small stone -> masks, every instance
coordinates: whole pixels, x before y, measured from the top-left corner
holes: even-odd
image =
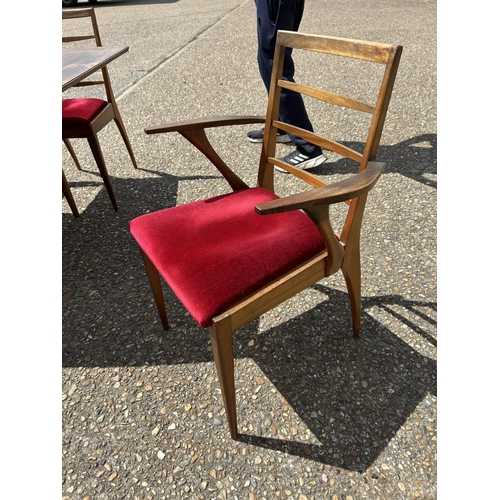
[[[115,471],[113,472],[112,472],[108,478],[108,482],[110,482],[114,480],[118,475],[119,474]]]
[[[223,422],[222,421],[219,417],[215,417],[214,420],[214,425],[219,426],[221,426]]]
[[[152,432],[153,437],[154,436],[157,436],[160,430],[160,426],[158,426],[154,428]]]
[[[163,453],[160,449],[157,453],[157,457],[161,460],[163,460],[165,457],[165,453]]]
[[[168,425],[167,429],[170,430],[174,430],[176,428],[176,424],[174,423],[172,423]]]
[[[191,404],[186,404],[184,407],[185,411],[188,411],[186,412],[191,411],[189,410],[193,407],[192,406]]]

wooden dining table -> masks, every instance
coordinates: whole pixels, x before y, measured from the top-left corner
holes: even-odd
[[[70,47],[62,49],[62,90],[63,92],[86,78],[130,50],[128,46],[121,47],[86,47],[84,48]]]

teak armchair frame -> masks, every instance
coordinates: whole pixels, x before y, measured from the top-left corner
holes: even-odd
[[[271,280],[259,289],[215,314],[210,320],[208,328],[222,391],[231,437],[238,438],[234,373],[233,332],[320,280],[341,270],[346,280],[352,313],[353,333],[356,338],[360,334],[361,307],[360,232],[368,193],[379,179],[385,164],[376,160],[377,152],[402,50],[402,46],[280,31],[277,40],[274,65],[266,117],[232,116],[198,119],[146,128],[147,135],[177,131],[201,151],[217,168],[228,182],[235,194],[252,189],[226,165],[210,144],[205,132],[206,128],[255,123],[266,123],[257,182],[258,187],[274,192],[274,176],[275,166],[281,167],[315,188],[255,205],[255,212],[262,217],[294,211],[304,211],[318,228],[324,241],[323,250],[277,278]],[[289,47],[378,63],[385,67],[375,105],[368,104],[340,95],[281,79],[285,50]],[[364,150],[360,153],[342,144],[278,120],[280,88],[288,88],[330,104],[354,109],[372,115]],[[304,138],[311,142],[360,163],[358,173],[349,178],[330,184],[309,172],[295,168],[275,157],[277,128]],[[148,220],[149,214],[131,221],[131,231],[139,244],[163,327],[168,329],[168,323],[158,267],[167,270],[170,263],[160,262],[156,234],[147,245],[138,228]],[[339,237],[335,233],[330,222],[329,206],[341,202],[348,203],[347,215]],[[180,207],[164,210],[160,217],[167,218],[169,211]],[[168,281],[169,276],[162,272],[162,276]]]
[[[118,210],[117,204],[100,145],[97,134],[110,122],[114,120],[125,144],[134,167],[137,168],[137,164],[112,88],[107,67],[103,66],[97,74],[101,75],[102,79],[86,79],[74,85],[74,87],[103,86],[107,102],[96,115],[91,117],[84,131],[77,131],[65,128],[63,120],[62,138],[77,168],[81,171],[81,166],[70,142],[71,138],[86,138],[90,147],[114,209]],[[62,20],[90,18],[92,30],[88,30],[85,34],[72,36],[62,36],[62,43],[64,44],[89,40],[93,40],[96,46],[101,48],[102,44],[94,8],[86,8],[71,10],[62,10]],[[63,172],[63,192],[69,203],[73,213],[77,218],[79,214],[70,191]],[[78,101],[83,104],[85,97]]]

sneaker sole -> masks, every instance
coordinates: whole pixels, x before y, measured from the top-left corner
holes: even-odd
[[[292,142],[289,136],[287,135],[279,135],[278,137],[277,135],[276,142],[279,143],[288,143]],[[250,142],[257,143],[263,143],[263,139],[254,139],[247,136],[247,137]]]
[[[323,155],[320,155],[320,156],[304,162],[298,166],[290,165],[301,170],[307,170],[315,167],[320,165],[325,162],[327,158]],[[287,173],[289,172],[277,166],[274,167],[281,172]]]

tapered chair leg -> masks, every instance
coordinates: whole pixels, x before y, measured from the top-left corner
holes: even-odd
[[[234,440],[238,438],[236,407],[235,382],[234,379],[234,361],[232,331],[229,317],[219,322],[213,324],[209,329],[211,342],[216,366],[219,378],[225,406],[226,414],[229,426],[231,436]]]
[[[114,193],[108,174],[104,159],[100,145],[98,141],[96,133],[93,133],[93,131],[89,131],[87,138],[90,147],[99,170],[112,203],[115,211],[119,209],[118,208]]]
[[[67,139],[63,138],[63,141],[67,148],[78,170],[82,170],[77,157],[71,144],[69,140],[70,139]]]
[[[134,153],[133,153],[131,145],[122,120],[121,116],[115,107],[115,122],[122,137],[130,156],[131,160],[135,169],[137,166]]]
[[[160,276],[158,271],[146,254],[141,250],[141,254],[143,259],[150,284],[161,321],[163,329],[165,330],[169,329],[168,319],[167,317],[163,293],[161,283]]]
[[[78,210],[70,189],[69,185],[65,176],[64,171],[62,171],[62,191],[72,211],[72,212],[75,217],[79,217],[79,212]]]
[[[350,303],[353,327],[353,337],[358,338],[360,334],[361,320],[361,280],[360,257],[359,246],[355,249],[351,250],[344,260],[342,270],[347,286]]]

